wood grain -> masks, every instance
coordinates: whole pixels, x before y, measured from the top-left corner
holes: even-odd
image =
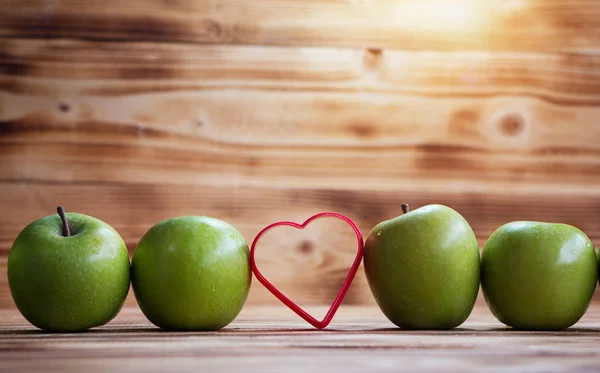
[[[110,369],[125,372],[162,372],[169,370],[180,372],[198,372],[198,367],[211,372],[375,372],[397,372],[400,367],[411,372],[476,372],[487,373],[504,371],[581,373],[595,372],[600,361],[597,340],[600,335],[600,315],[594,303],[582,320],[571,329],[558,332],[518,332],[505,328],[492,317],[484,306],[476,307],[472,315],[460,328],[450,331],[405,331],[393,327],[375,307],[341,307],[328,330],[320,331],[313,329],[288,310],[277,307],[246,307],[231,325],[219,332],[163,332],[148,323],[138,309],[128,308],[109,324],[86,333],[70,334],[56,334],[42,333],[29,326],[14,312],[0,311],[0,356],[2,363],[0,370],[15,373],[43,370],[47,372],[102,372]]]
[[[340,185],[362,189],[375,185],[383,189],[398,189],[404,183],[437,189],[441,183],[450,186],[505,188],[507,182],[517,189],[546,187],[553,190],[570,188],[596,190],[600,176],[599,138],[600,127],[592,125],[600,111],[598,107],[564,108],[527,98],[507,97],[496,99],[423,99],[393,96],[328,95],[274,92],[212,91],[190,93],[137,95],[112,98],[77,96],[66,102],[70,109],[65,113],[60,110],[61,99],[44,96],[4,96],[5,114],[1,115],[0,181],[27,180],[73,182],[157,182],[196,184],[307,186],[334,188]]]
[[[365,235],[377,222],[398,215],[400,204],[444,203],[458,210],[471,222],[481,245],[496,227],[511,220],[561,221],[581,227],[597,244],[600,240],[600,82],[600,3],[595,1],[535,0],[492,1],[324,0],[190,1],[186,0],[76,1],[7,0],[0,2],[0,205],[12,214],[0,216],[0,307],[13,308],[6,283],[6,255],[17,233],[30,221],[54,212],[56,204],[106,220],[123,235],[131,252],[146,229],[165,218],[187,214],[216,216],[237,226],[249,243],[263,226],[278,220],[302,221],[318,211],[334,210],[355,219]],[[279,231],[263,242],[261,268],[279,287],[303,304],[325,304],[332,300],[356,249],[345,226],[327,222],[299,234]],[[345,303],[374,304],[361,270]],[[274,303],[275,299],[255,281],[249,301],[251,305]]]
[[[434,50],[466,49],[505,50],[564,50],[597,48],[600,39],[599,4],[595,1],[541,0],[489,1],[457,0],[450,3],[443,0],[364,0],[313,0],[300,2],[293,0],[261,0],[246,2],[236,0],[204,1],[187,1],[139,0],[124,2],[116,0],[98,1],[91,0],[79,1],[5,0],[0,5],[0,35],[7,36],[78,38],[97,40],[146,40],[177,43],[257,44],[266,45],[311,45]]]
[[[152,42],[106,42],[57,39],[42,40],[17,38],[0,38],[0,87],[5,92],[61,96],[85,95],[98,96],[117,96],[166,92],[177,93],[195,91],[233,90],[301,92],[305,93],[403,95],[438,98],[486,98],[504,95],[535,98],[552,103],[571,105],[598,105],[600,89],[600,54],[587,51],[572,51],[560,53],[530,53],[463,51],[442,52],[346,48],[169,44]]]

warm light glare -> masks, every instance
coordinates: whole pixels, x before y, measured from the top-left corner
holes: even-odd
[[[500,3],[501,7],[504,11],[518,11],[523,9],[527,7],[527,3],[523,0],[505,0]]]
[[[393,15],[397,22],[412,29],[435,30],[452,30],[471,29],[475,26],[479,9],[476,1],[457,1],[453,2],[427,1],[423,1],[418,3],[400,4],[397,7]]]

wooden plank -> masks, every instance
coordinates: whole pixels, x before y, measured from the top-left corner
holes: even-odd
[[[25,225],[40,217],[54,213],[56,205],[63,205],[67,210],[80,212],[95,216],[107,222],[120,232],[131,251],[148,228],[166,218],[183,215],[210,215],[227,221],[238,228],[249,244],[263,227],[275,221],[286,220],[301,222],[317,212],[334,211],[347,215],[356,222],[365,236],[376,223],[400,215],[400,204],[408,201],[414,208],[431,203],[442,203],[455,208],[471,223],[481,246],[497,226],[513,220],[535,220],[565,222],[582,228],[597,245],[600,240],[600,194],[588,195],[525,193],[520,194],[468,193],[444,189],[428,192],[417,189],[390,191],[341,189],[333,190],[252,187],[248,186],[205,186],[201,185],[147,184],[55,184],[1,183],[0,187],[3,209],[8,213],[0,215],[0,308],[12,306],[5,275],[5,259],[14,238]],[[262,272],[282,290],[303,305],[326,304],[333,300],[355,255],[355,240],[352,230],[342,222],[335,220],[324,220],[316,222],[300,233],[288,227],[272,231],[264,237],[257,251],[257,262]],[[373,299],[361,268],[345,301],[346,304],[373,304]],[[255,280],[248,300],[250,304],[274,304],[279,302]],[[128,304],[135,304],[131,296]]]
[[[0,77],[0,142],[1,180],[42,180],[119,182],[147,182],[202,183],[306,185],[334,188],[341,184],[363,189],[372,184],[384,189],[396,189],[400,180],[415,187],[439,188],[439,180],[454,188],[506,190],[510,188],[590,190],[593,194],[597,182],[600,127],[592,125],[599,114],[597,71],[599,56],[587,55],[384,52],[322,48],[263,48],[243,46],[209,46],[71,41],[18,40],[2,40],[4,75]],[[355,175],[369,177],[369,185]]]
[[[600,57],[593,55],[442,53],[383,52],[316,48],[264,48],[233,46],[166,46],[162,44],[19,40],[2,41],[5,71],[13,74],[3,77],[5,93],[0,93],[0,119],[5,145],[3,163],[8,180],[35,178],[69,180],[76,174],[78,180],[112,181],[100,171],[119,163],[123,171],[111,176],[118,181],[146,181],[162,179],[165,171],[173,182],[195,183],[202,173],[215,180],[252,183],[314,183],[316,174],[325,187],[358,182],[352,175],[368,173],[373,183],[394,189],[400,176],[407,183],[428,183],[427,179],[414,180],[426,170],[428,176],[459,184],[468,174],[469,184],[511,181],[557,182],[556,172],[568,173],[560,182],[568,182],[571,188],[585,188],[597,173],[598,126],[591,126],[599,112],[594,104],[598,96],[596,66]],[[94,164],[73,164],[70,154],[81,151],[92,142],[97,150],[85,150],[89,155],[110,153],[116,159],[89,157]],[[202,163],[214,160],[216,152],[221,162],[217,168],[229,177],[219,178]],[[135,154],[152,160],[149,166],[129,165]],[[447,167],[461,162],[472,169],[460,175]],[[332,173],[331,169],[344,169],[345,177]],[[48,168],[48,162],[60,164],[59,170]],[[58,140],[70,143],[59,146],[52,144]],[[281,170],[298,169],[295,175]],[[320,152],[316,155],[307,154],[306,149]],[[234,158],[225,155],[234,148]],[[24,161],[32,167],[17,167]],[[51,148],[55,158],[46,157]]]
[[[0,89],[6,92],[66,96],[80,95],[113,96],[167,92],[183,92],[222,89],[249,89],[265,91],[371,94],[387,94],[435,97],[490,97],[505,95],[533,97],[558,104],[577,105],[598,105],[600,89],[600,54],[584,52],[552,54],[545,53],[473,52],[415,52],[395,50],[322,48],[318,47],[276,47],[173,44],[141,42],[96,42],[71,40],[0,39]]]
[[[146,40],[168,42],[197,43],[285,45],[314,45],[435,50],[463,49],[526,50],[564,50],[596,48],[600,40],[600,7],[596,1],[538,0],[491,1],[457,0],[451,3],[441,0],[403,0],[399,1],[379,0],[362,1],[346,0],[313,0],[300,2],[293,0],[261,0],[246,2],[237,0],[205,1],[185,1],[139,0],[124,2],[116,0],[98,1],[94,0],[78,1],[6,0],[0,3],[0,35],[42,38],[59,37],[111,40]]]
[[[323,332],[312,329],[290,312],[280,307],[246,307],[230,326],[220,332],[162,332],[148,323],[136,308],[126,308],[113,322],[92,332],[71,334],[54,334],[42,333],[25,324],[14,312],[0,311],[0,319],[9,321],[0,328],[0,355],[3,370],[16,373],[43,370],[49,372],[101,372],[113,368],[121,372],[161,372],[168,370],[183,372],[196,372],[199,366],[212,372],[245,372],[249,371],[272,372],[397,372],[399,367],[412,372],[478,372],[485,373],[508,371],[595,372],[600,361],[597,340],[600,335],[600,317],[597,304],[593,304],[582,320],[573,329],[557,332],[516,332],[505,328],[493,318],[484,306],[476,307],[470,318],[458,329],[450,331],[404,331],[393,327],[375,307],[341,307],[331,326]]]
[[[114,97],[79,96],[67,97],[1,94],[0,180],[37,180],[113,182],[152,182],[272,185],[294,185],[333,188],[342,185],[365,189],[375,184],[384,189],[396,189],[405,182],[426,187],[442,181],[454,186],[504,188],[508,182],[516,188],[590,189],[595,190],[600,177],[600,127],[593,125],[600,114],[600,107],[566,107],[523,97],[505,97],[490,99],[428,99],[395,95],[341,94],[239,90],[213,90],[206,92],[151,93]]]

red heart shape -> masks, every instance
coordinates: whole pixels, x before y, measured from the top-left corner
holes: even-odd
[[[332,212],[324,212],[315,215],[307,219],[304,223],[300,224],[288,221],[282,221],[271,224],[259,232],[252,244],[250,254],[252,271],[257,278],[269,291],[286,305],[293,311],[313,326],[319,329],[325,328],[331,321],[346,294],[353,279],[360,265],[363,255],[364,244],[362,234],[354,222],[348,218],[340,214]],[[324,217],[331,217],[340,219],[344,221],[352,227],[356,235],[358,243],[358,248],[356,257],[336,297],[322,321],[316,319],[287,297],[265,278],[260,272],[255,262],[255,249],[258,242],[265,233],[275,227],[280,226],[291,226],[298,229],[302,229],[315,220]]]

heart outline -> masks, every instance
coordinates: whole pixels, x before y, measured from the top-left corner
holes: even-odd
[[[281,221],[273,223],[262,229],[254,239],[251,246],[250,255],[252,271],[258,280],[264,286],[276,297],[293,311],[310,324],[318,329],[323,329],[329,325],[347,292],[354,278],[363,259],[364,245],[364,239],[359,229],[353,221],[346,216],[333,212],[321,212],[310,217],[301,224],[289,221]],[[300,230],[305,229],[312,221],[327,217],[336,218],[344,221],[353,228],[357,239],[357,254],[351,267],[336,297],[332,303],[328,311],[322,320],[318,320],[304,310],[279,290],[263,276],[255,262],[255,252],[256,246],[262,236],[273,228],[281,226],[290,226]]]

